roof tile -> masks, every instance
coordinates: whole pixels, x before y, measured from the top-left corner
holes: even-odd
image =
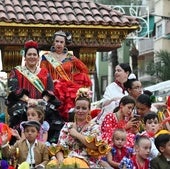
[[[0,12],[2,14],[0,15],[1,19],[2,19],[7,22],[9,22],[8,19],[8,17],[5,12]]]
[[[13,6],[13,4],[11,0],[5,0],[5,5],[4,6],[8,5]]]
[[[9,20],[17,21],[16,15],[12,12],[9,12],[8,15]]]
[[[56,8],[59,7],[63,7],[61,3],[56,1],[57,2],[54,2]]]
[[[17,2],[17,1],[20,2],[21,2],[21,6],[30,6],[29,3],[27,3],[31,1],[27,0],[22,1],[24,0],[21,1],[15,0],[14,0],[14,5],[15,3],[15,1]],[[27,2],[27,1],[28,1],[28,2]]]
[[[73,14],[69,14],[68,17],[68,19],[75,23],[79,23],[78,22],[76,18]]]
[[[44,21],[44,17],[40,14],[42,13],[37,13],[36,12],[35,17],[37,21],[42,21],[43,22]]]
[[[23,11],[26,15],[28,13],[31,14],[29,13],[33,14],[33,12],[30,7],[26,6],[23,7]]]
[[[36,1],[30,1],[30,3],[31,7],[36,6],[38,6],[38,2]]]
[[[53,14],[58,14],[56,9],[54,7],[50,7],[49,10],[50,13]]]
[[[39,7],[37,6],[32,6],[32,11],[34,11],[34,13],[41,13],[41,11]]]
[[[23,9],[19,6],[17,5],[15,6],[14,7],[14,8],[18,15],[18,13],[23,13]]]
[[[79,8],[76,7],[74,10],[75,14],[78,15],[80,14],[81,15],[85,14],[84,13],[84,11],[83,11]]]
[[[11,12],[15,13],[15,9],[12,7],[14,6],[8,5],[7,4],[6,9],[8,12]]]
[[[39,6],[47,7],[48,9],[48,7],[44,1],[43,0],[39,0],[38,2]],[[30,0],[26,0],[28,1]],[[33,0],[35,1],[37,0]]]
[[[68,7],[72,8],[72,7],[70,3],[66,1],[63,1],[63,5],[64,7]]]
[[[55,7],[54,2],[50,1],[47,1],[47,5],[49,9],[49,7],[54,7],[54,5]]]
[[[47,14],[49,13],[44,13],[43,17],[44,15],[44,20],[51,23],[52,21],[51,15]]]
[[[96,21],[95,20],[92,16],[87,14],[86,17],[91,24],[95,24]]]
[[[87,8],[83,9],[83,11],[85,16],[90,15],[91,15],[91,11],[88,9]]]
[[[61,14],[59,16],[63,14],[65,14],[65,13],[64,9],[60,7],[60,8],[57,9],[58,14]]]
[[[59,16],[57,15],[59,14],[54,14],[54,13],[51,15],[52,19],[53,20],[57,22],[61,21],[60,20]]]
[[[5,9],[1,4],[0,6],[0,12],[2,12],[6,13]]]
[[[0,21],[22,23],[38,23],[61,24],[77,24],[79,25],[84,24],[88,25],[92,24],[99,25],[114,25],[118,24],[120,26],[127,26],[138,25],[138,21],[135,17],[123,15],[122,13],[104,5],[95,3],[91,1],[85,0],[30,0],[0,0]]]
[[[29,13],[27,13],[26,18],[32,22],[34,23],[35,21],[35,19],[33,15]]]
[[[76,1],[74,2],[72,2],[72,7],[74,8],[78,8],[82,9],[82,8],[78,2]]]
[[[22,13],[18,13],[17,16],[18,16],[18,20],[21,20],[19,21],[24,22],[26,19],[24,14]]]
[[[94,8],[95,9],[91,9],[92,13],[94,16],[99,15],[100,17],[101,14],[98,10]]]
[[[50,12],[47,7],[41,6],[40,8],[41,12],[50,14]]]

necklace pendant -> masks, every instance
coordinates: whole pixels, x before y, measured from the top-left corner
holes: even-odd
[[[81,132],[82,128],[81,127],[77,127],[77,131],[80,132]]]

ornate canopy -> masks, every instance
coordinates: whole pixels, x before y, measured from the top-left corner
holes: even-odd
[[[125,15],[104,5],[85,0],[53,0],[0,0],[0,47],[2,54],[3,67],[4,71],[10,71],[15,66],[20,64],[21,60],[21,50],[23,47],[25,41],[32,39],[38,41],[41,50],[49,50],[52,43],[52,37],[55,32],[59,30],[67,31],[73,34],[73,43],[68,46],[69,50],[72,50],[77,57],[87,64],[92,73],[94,70],[96,51],[109,51],[114,49],[120,47],[122,42],[130,32],[138,29],[138,22],[135,17]]]

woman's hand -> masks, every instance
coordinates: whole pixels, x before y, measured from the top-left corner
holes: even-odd
[[[137,120],[134,119],[136,118],[131,118],[131,120],[129,120],[125,126],[126,131],[127,130],[132,128],[133,127],[138,127],[139,121]]]
[[[78,133],[79,134],[77,130],[76,131],[76,127],[75,124],[71,124],[73,125],[68,129],[70,130],[68,130],[70,135],[75,138],[77,138]]]

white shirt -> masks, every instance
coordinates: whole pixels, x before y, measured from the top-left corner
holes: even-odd
[[[36,139],[32,146],[30,144],[27,139],[26,141],[28,148],[28,153],[26,161],[30,164],[35,164],[34,153],[34,149],[36,143],[37,145],[37,141]]]
[[[100,124],[103,120],[105,116],[109,113],[113,112],[114,109],[119,106],[119,101],[120,103],[121,98],[129,94],[128,93],[126,90],[124,94],[123,91],[123,90],[117,83],[113,82],[107,86],[105,92],[103,96],[103,99],[100,101],[103,103],[102,110],[98,117],[97,118],[97,122]]]

